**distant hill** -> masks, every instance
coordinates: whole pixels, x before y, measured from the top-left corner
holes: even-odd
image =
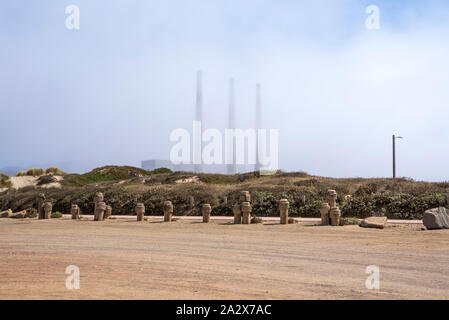
[[[110,181],[122,180],[126,180],[134,178],[143,177],[151,175],[151,172],[139,168],[128,166],[106,166],[97,168],[87,173],[81,174],[72,174],[67,176],[64,180],[65,185],[74,185],[81,186],[96,183]]]
[[[21,167],[7,166],[9,167],[0,168],[0,173],[2,173],[8,176],[14,176],[20,171],[26,170],[26,168]]]

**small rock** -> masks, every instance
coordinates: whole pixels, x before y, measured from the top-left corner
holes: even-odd
[[[363,220],[362,221],[360,225],[361,227],[368,228],[374,228],[383,229],[385,226],[387,222],[387,217],[370,217]]]
[[[438,207],[440,208],[436,208],[425,211],[423,218],[423,223],[425,227],[429,230],[440,229],[449,229],[449,217],[445,208],[443,207]]]
[[[8,209],[8,210],[0,212],[0,218],[9,218],[12,214],[12,210],[10,209]]]

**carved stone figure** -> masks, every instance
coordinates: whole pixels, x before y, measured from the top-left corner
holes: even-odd
[[[43,219],[49,219],[51,218],[52,210],[52,203],[50,202],[45,202],[43,205],[44,215]]]
[[[321,216],[321,224],[324,225],[329,225],[329,214],[331,209],[328,203],[322,203],[320,210]]]
[[[106,210],[106,203],[102,201],[96,204],[97,218],[96,222],[97,221],[103,221],[104,219],[104,214]]]
[[[242,216],[241,205],[239,204],[235,204],[233,208],[234,218],[234,224],[241,224],[242,222]]]
[[[336,207],[337,193],[335,190],[328,190],[328,194],[327,199],[329,204],[331,208],[331,209],[335,207]]]
[[[210,216],[212,209],[211,205],[209,204],[203,204],[202,207],[203,223],[209,223],[210,221]]]
[[[280,224],[288,224],[288,217],[289,201],[286,199],[282,199],[279,201],[280,219]]]
[[[38,219],[44,219],[45,212],[44,211],[43,206],[45,202],[46,198],[44,193],[40,193],[37,198],[37,205],[38,215]]]
[[[104,200],[104,198],[103,193],[99,192],[95,194],[94,199],[95,208],[94,209],[94,221],[98,221],[99,219],[99,211],[97,207],[98,207],[98,203],[103,202]]]
[[[145,207],[143,203],[138,203],[136,206],[135,211],[137,215],[137,221],[144,221]]]
[[[109,218],[112,214],[112,208],[109,204],[108,206],[107,204],[105,213],[104,216],[105,221],[107,219],[109,219]]]
[[[341,213],[339,208],[335,206],[336,207],[332,207],[330,211],[330,222],[332,226],[339,226],[340,223]]]
[[[164,222],[171,222],[172,220],[173,211],[174,211],[172,202],[170,201],[165,201],[164,204]]]
[[[240,196],[240,202],[250,202],[251,200],[249,191],[241,191]]]
[[[242,224],[250,224],[251,222],[251,214],[252,208],[250,203],[248,202],[244,202],[241,204],[242,218]]]
[[[78,205],[76,204],[72,204],[71,207],[71,213],[72,219],[77,220],[81,219],[80,218],[80,209]]]

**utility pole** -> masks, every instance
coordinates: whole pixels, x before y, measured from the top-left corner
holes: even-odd
[[[393,155],[393,179],[396,179],[396,139],[403,139],[403,137],[399,136],[396,137],[394,134],[392,137]]]
[[[261,85],[257,83],[256,88],[256,123],[255,127],[256,135],[256,160],[255,171],[259,172],[261,168],[261,164],[259,154],[259,129],[261,129],[262,123],[261,125],[262,120],[262,116],[261,111],[262,113],[261,107],[262,109],[261,102]]]
[[[228,129],[231,130],[235,130],[235,105],[234,82],[234,78],[229,79],[229,112]],[[234,136],[232,136],[232,150],[227,150],[228,152],[232,152],[233,157],[232,162],[233,160],[232,164],[228,164],[227,173],[230,174],[236,174],[237,172],[236,149],[236,140]]]
[[[392,136],[393,140],[393,179],[397,178],[396,177],[396,153],[395,142],[396,138],[395,135]]]
[[[196,173],[203,173],[202,153],[203,149],[202,144],[202,135],[204,126],[203,125],[203,110],[202,112],[203,107],[202,84],[202,72],[201,70],[197,72],[196,106],[195,115],[195,121],[199,122],[200,129],[198,133],[200,137],[197,141],[194,141],[194,161],[195,165],[194,168]]]

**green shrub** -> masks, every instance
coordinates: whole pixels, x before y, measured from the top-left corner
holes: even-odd
[[[424,194],[419,196],[415,196],[408,194],[399,194],[398,196],[390,197],[390,202],[386,206],[389,218],[404,219],[421,219],[425,211],[432,208],[443,206],[447,205],[447,200],[445,194]]]
[[[297,211],[298,216],[303,217],[320,217],[320,212],[321,204],[326,201],[324,200],[314,200],[298,207],[298,213]]]
[[[173,173],[173,171],[167,168],[158,168],[152,171],[149,172],[152,174],[169,174]]]
[[[17,177],[26,176],[27,174],[27,172],[25,171],[19,171],[16,175]]]
[[[70,175],[65,178],[65,185],[76,185],[83,186],[88,184],[101,182],[122,180],[126,180],[138,177],[142,177],[151,175],[150,172],[143,169],[127,166],[104,166],[106,167],[97,168],[87,173],[80,175]]]
[[[44,176],[40,176],[37,181],[37,185],[39,186],[48,184],[53,183],[59,181],[52,175],[42,175]]]
[[[374,215],[376,211],[376,206],[374,200],[369,197],[357,198],[353,197],[350,204],[346,204],[341,208],[342,216],[350,216],[364,218],[369,217]]]
[[[55,213],[54,211],[51,215],[51,218],[62,218],[63,214],[61,212],[57,211]]]
[[[10,180],[9,176],[6,175],[2,173],[0,173],[0,188],[8,188],[12,186],[12,184]]]
[[[260,191],[255,191],[251,193],[252,206],[253,212],[257,213],[260,216],[270,216],[277,215],[279,203],[279,200],[287,197],[287,195],[283,193],[276,193]],[[237,197],[240,194],[238,193]]]
[[[349,225],[360,225],[361,221],[360,219],[352,217],[345,217],[340,219],[340,226]]]

